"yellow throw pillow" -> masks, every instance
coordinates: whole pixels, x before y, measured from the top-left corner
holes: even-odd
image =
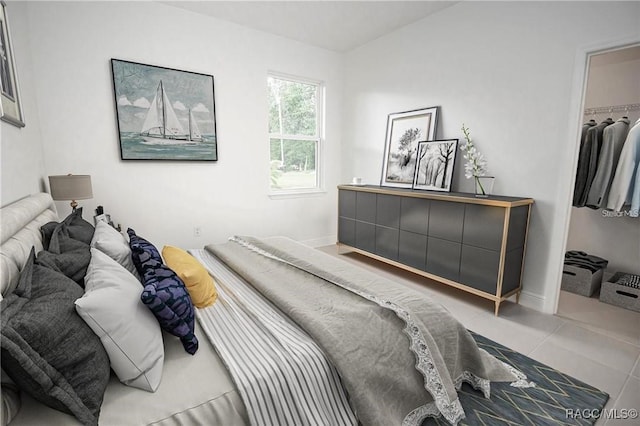
[[[174,271],[183,281],[189,293],[193,303],[198,308],[203,308],[211,305],[217,300],[217,292],[215,286],[215,282],[208,272],[198,260],[182,249],[171,246],[163,246],[162,255],[166,265]]]

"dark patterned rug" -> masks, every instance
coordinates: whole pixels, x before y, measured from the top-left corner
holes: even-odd
[[[482,336],[472,333],[478,345],[499,359],[515,367],[527,375],[528,380],[537,383],[535,388],[515,388],[506,383],[491,383],[491,399],[485,399],[480,391],[476,391],[468,385],[464,383],[459,395],[467,417],[459,425],[506,426],[530,426],[591,425],[595,423],[596,418],[586,418],[597,410],[601,410],[609,398],[608,394]],[[450,425],[442,418],[425,420],[421,426],[446,426]],[[580,416],[580,412],[587,415]]]

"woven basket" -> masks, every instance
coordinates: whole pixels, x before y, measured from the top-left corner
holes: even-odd
[[[602,287],[600,293],[600,301],[632,310],[640,312],[640,288],[628,285],[619,284],[622,278],[630,274],[618,272],[609,279],[609,280],[602,283]]]
[[[564,264],[563,271],[561,289],[567,291],[589,297],[599,288],[602,282],[603,274],[602,268],[595,272],[585,268]]]

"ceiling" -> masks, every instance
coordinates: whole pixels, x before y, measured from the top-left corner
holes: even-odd
[[[455,1],[328,1],[162,1],[166,4],[235,23],[255,29],[278,35],[337,52],[346,52],[404,26],[419,20],[456,3]]]

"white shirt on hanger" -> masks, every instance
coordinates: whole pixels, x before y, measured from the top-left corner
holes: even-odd
[[[620,211],[625,204],[631,204],[631,216],[638,216],[638,209],[640,206],[640,173],[638,172],[640,160],[640,120],[639,118],[629,132],[625,141],[611,186],[606,207],[615,211]]]
[[[632,182],[633,188],[631,191],[631,205],[630,216],[635,217],[639,217],[640,213],[640,161],[636,163],[636,171],[635,180]],[[640,149],[637,150],[640,151]]]

